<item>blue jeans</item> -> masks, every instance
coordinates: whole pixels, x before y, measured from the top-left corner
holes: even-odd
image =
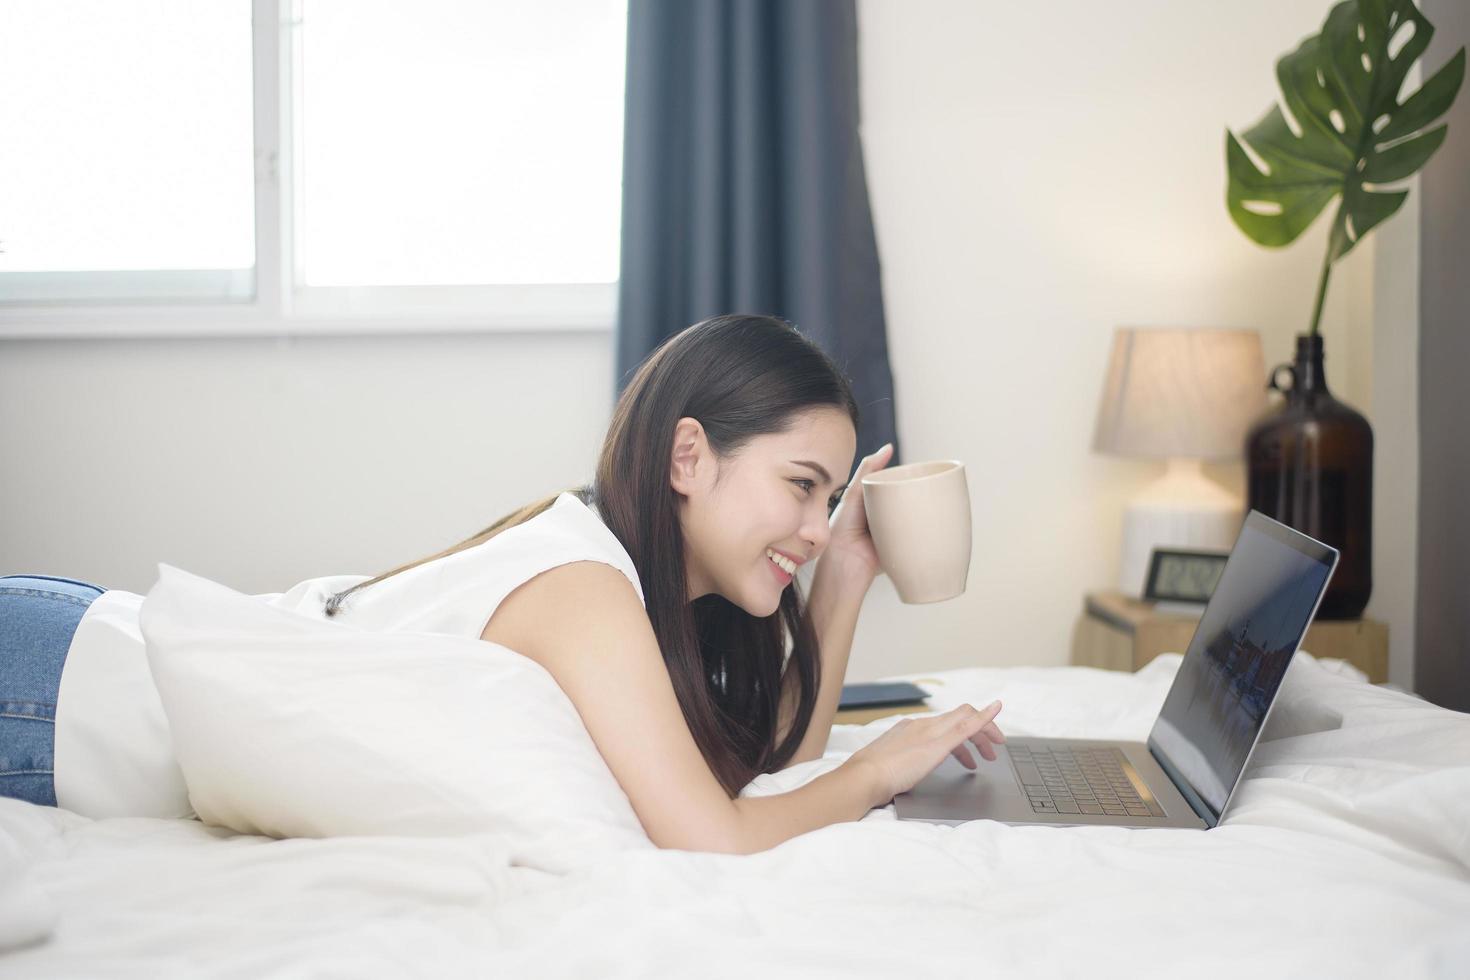
[[[74,634],[86,608],[106,590],[101,587],[69,579],[38,575],[0,576],[0,795],[55,807],[54,776],[54,744],[56,705],[62,670]]]

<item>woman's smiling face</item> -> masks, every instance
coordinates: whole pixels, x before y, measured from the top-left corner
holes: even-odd
[[[682,418],[676,427],[671,463],[671,484],[677,496],[690,600],[716,592],[754,616],[766,617],[777,611],[783,591],[791,583],[794,567],[819,557],[828,543],[830,510],[852,469],[857,437],[850,417],[839,408],[817,407],[795,414],[787,431],[752,437],[734,456],[715,458],[701,424],[693,418]]]

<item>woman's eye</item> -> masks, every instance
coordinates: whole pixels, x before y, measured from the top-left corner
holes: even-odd
[[[799,486],[807,496],[810,496],[816,485],[814,481],[807,479],[792,479],[791,482]],[[829,515],[834,511],[839,504],[842,496],[842,490],[830,497],[827,503]]]

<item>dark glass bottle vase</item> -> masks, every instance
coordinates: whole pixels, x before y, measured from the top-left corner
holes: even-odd
[[[1364,416],[1329,394],[1323,369],[1323,345],[1321,336],[1298,335],[1294,362],[1274,368],[1268,387],[1283,393],[1286,401],[1254,424],[1246,438],[1248,506],[1340,550],[1338,565],[1317,614],[1318,619],[1353,619],[1361,616],[1372,591],[1371,554],[1373,432]],[[1284,371],[1292,378],[1291,388],[1284,388],[1277,382]]]

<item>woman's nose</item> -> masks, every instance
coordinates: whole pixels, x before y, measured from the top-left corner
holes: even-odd
[[[830,537],[830,527],[823,514],[820,520],[810,521],[804,530],[802,536],[811,547],[811,552],[808,556],[808,560],[818,557],[823,551]]]

